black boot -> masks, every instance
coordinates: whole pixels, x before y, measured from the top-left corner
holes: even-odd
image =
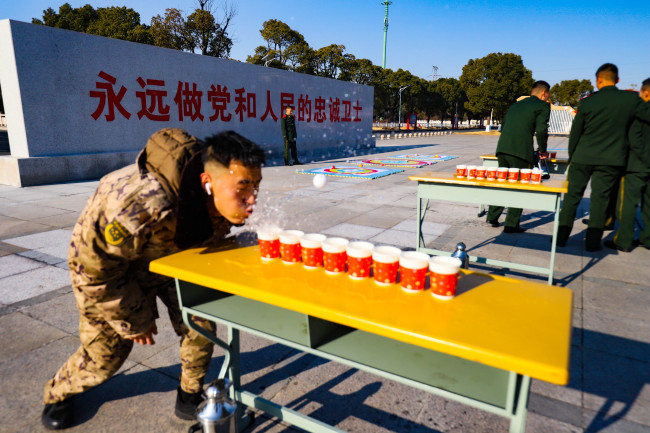
[[[177,397],[175,407],[175,414],[178,418],[186,420],[196,420],[196,415],[198,406],[204,399],[202,392],[194,393],[188,393],[184,391],[179,387],[177,390]]]
[[[566,226],[559,226],[558,229],[556,241],[556,245],[559,247],[565,247],[571,232],[572,227]]]
[[[589,252],[597,251],[602,249],[601,242],[603,231],[602,229],[588,228],[586,233],[585,246],[585,250]]]
[[[58,430],[71,428],[73,416],[73,406],[71,400],[70,399],[51,404],[46,404],[42,413],[42,423],[44,427],[50,430]]]

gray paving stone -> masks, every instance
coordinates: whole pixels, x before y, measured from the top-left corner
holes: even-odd
[[[3,349],[0,353],[0,364],[7,362],[13,359],[18,358],[35,349],[51,342],[59,340],[67,336],[67,334],[55,328],[45,324],[20,312],[16,312],[11,314],[0,317],[0,328],[2,331],[0,334],[0,345]]]
[[[330,236],[338,236],[353,240],[367,240],[377,235],[383,231],[383,229],[359,225],[344,223],[326,229],[323,233]]]
[[[44,263],[21,256],[17,254],[5,255],[7,256],[0,257],[0,281],[9,276],[18,274],[42,267],[44,266]]]
[[[2,279],[2,285],[0,288],[0,302],[7,305],[14,303],[51,291],[55,290],[70,284],[70,279],[69,272],[57,267],[49,266],[42,267],[6,277]]]
[[[20,256],[28,258],[33,260],[39,262],[49,265],[56,265],[62,263],[67,263],[67,261],[60,257],[56,257],[42,252],[37,250],[30,250],[17,254]]]
[[[66,230],[52,230],[44,232],[13,238],[5,239],[4,242],[25,248],[34,249],[38,249],[46,247],[54,247],[62,245],[68,246],[71,238],[72,231]]]

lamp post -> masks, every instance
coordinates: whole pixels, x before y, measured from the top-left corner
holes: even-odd
[[[401,131],[401,105],[402,107],[401,99],[402,91],[407,88],[411,86],[410,85],[408,86],[404,86],[399,89],[399,100],[398,119],[398,130]]]
[[[386,67],[386,54],[387,38],[388,22],[389,24],[388,17],[388,8],[391,3],[392,5],[392,1],[386,0],[381,3],[381,4],[385,6],[384,30],[383,56],[382,67],[384,70]]]

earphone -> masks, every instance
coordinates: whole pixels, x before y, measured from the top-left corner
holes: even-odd
[[[204,186],[205,189],[207,194],[210,195],[212,195],[211,189],[211,185],[208,181]]]

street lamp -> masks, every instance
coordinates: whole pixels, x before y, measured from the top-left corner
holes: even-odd
[[[401,109],[402,105],[401,100],[402,91],[407,88],[411,86],[410,85],[408,86],[404,86],[399,89],[399,100],[398,119],[398,130],[401,131]]]

